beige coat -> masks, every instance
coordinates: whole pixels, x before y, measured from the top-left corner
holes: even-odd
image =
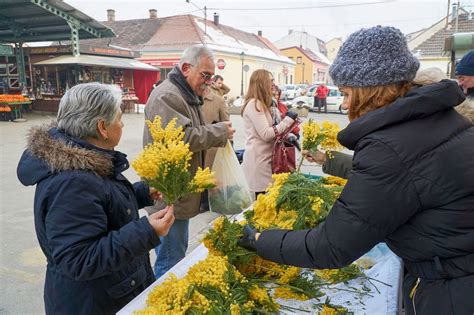
[[[272,127],[272,117],[268,111],[264,111],[261,103],[257,103],[260,112],[256,110],[255,101],[251,99],[243,113],[243,117],[246,136],[245,152],[243,159],[242,167],[248,183],[250,191],[255,192],[265,191],[270,183],[272,174],[271,167],[272,154],[275,137],[275,133]],[[279,133],[284,132],[294,121],[289,117],[285,117],[276,127]]]
[[[193,176],[198,167],[203,167],[206,150],[212,147],[225,145],[228,139],[227,128],[223,123],[218,123],[211,125],[205,125],[204,119],[201,106],[193,105],[188,105],[180,90],[167,79],[161,84],[153,90],[147,103],[145,109],[145,119],[152,121],[157,114],[162,117],[162,125],[166,126],[171,119],[177,117],[177,126],[184,126],[185,136],[184,141],[190,144],[190,149],[193,153],[189,170]],[[177,219],[188,219],[193,217],[199,213],[200,200],[201,198],[200,194],[194,193],[183,198],[174,205],[175,215]],[[147,127],[145,126],[144,130],[143,143],[145,145],[153,141]],[[155,204],[155,211],[164,207],[162,203]]]
[[[212,124],[217,122],[228,121],[230,120],[228,109],[223,98],[222,97],[211,92],[206,96],[204,98],[204,103],[202,107],[203,112],[204,116],[204,120],[206,124]],[[205,161],[205,167],[211,168],[217,151],[216,147],[207,150]]]
[[[468,97],[465,101],[458,106],[456,108],[458,112],[466,117],[473,123],[474,123],[474,98]]]

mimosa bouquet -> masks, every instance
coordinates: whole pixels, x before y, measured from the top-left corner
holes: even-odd
[[[132,163],[132,167],[136,170],[137,174],[147,182],[150,186],[155,188],[162,194],[164,202],[169,205],[173,204],[182,197],[190,193],[199,193],[207,189],[215,186],[215,180],[213,174],[209,168],[201,169],[199,167],[194,177],[190,174],[189,170],[192,153],[189,149],[189,145],[183,141],[184,135],[183,127],[176,127],[176,118],[172,119],[163,129],[160,116],[156,116],[153,122],[147,120],[146,122],[154,142],[147,145],[139,155]]]
[[[328,121],[323,121],[320,125],[310,118],[308,121],[304,123],[302,127],[303,133],[303,139],[302,150],[309,151],[310,154],[314,154],[317,150],[340,150],[344,147],[340,144],[337,139],[337,134],[339,133],[340,129],[337,123],[333,123]],[[297,170],[299,171],[300,168],[304,159],[304,154],[301,158],[300,163]]]

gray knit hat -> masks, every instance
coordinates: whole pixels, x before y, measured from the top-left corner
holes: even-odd
[[[385,85],[405,81],[409,82],[413,80],[419,67],[419,61],[412,54],[409,50],[404,36],[401,31],[393,27],[386,27],[378,26],[368,29],[362,29],[350,35],[341,48],[334,62],[328,70],[336,86],[363,87]]]

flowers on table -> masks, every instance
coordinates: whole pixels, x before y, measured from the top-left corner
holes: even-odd
[[[206,259],[191,267],[185,277],[178,279],[172,274],[161,284],[155,287],[148,296],[146,309],[135,311],[135,315],[190,314],[250,314],[261,313],[266,314],[278,311],[278,306],[265,288],[260,287],[256,282],[247,279],[223,256],[209,255]]]
[[[224,216],[217,218],[212,227],[204,237],[203,242],[209,252],[207,259],[190,268],[186,276],[178,280],[173,275],[152,290],[148,297],[147,308],[136,313],[137,315],[152,314],[249,314],[276,313],[280,310],[288,310],[299,313],[312,311],[305,309],[298,309],[286,305],[285,300],[312,300],[312,310],[320,314],[336,315],[349,313],[346,308],[333,304],[323,289],[348,291],[359,296],[370,295],[367,285],[359,290],[349,286],[342,288],[335,286],[356,278],[366,281],[375,280],[366,276],[361,268],[354,264],[338,270],[311,270],[279,264],[262,259],[253,252],[238,245],[238,241],[243,234],[244,225],[249,224],[260,229],[277,228],[300,229],[312,228],[324,221],[336,199],[342,190],[346,180],[333,177],[316,179],[310,179],[299,173],[282,173],[273,176],[274,182],[269,188],[266,194],[260,194],[252,210],[245,212],[246,222],[232,221]]]
[[[182,197],[190,193],[199,193],[207,189],[215,186],[215,180],[212,172],[207,168],[203,169],[199,168],[192,179],[189,169],[192,153],[189,149],[189,145],[183,141],[184,135],[183,127],[176,127],[176,118],[172,119],[163,129],[160,116],[156,116],[153,122],[146,120],[146,124],[154,141],[147,145],[139,155],[132,163],[132,167],[136,170],[137,174],[147,182],[152,187],[156,188],[163,196],[163,200],[169,205],[173,204]]]

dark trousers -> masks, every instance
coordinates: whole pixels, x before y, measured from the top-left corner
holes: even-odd
[[[321,108],[324,107],[324,112],[327,113],[327,105],[326,98],[323,98],[315,97],[315,102],[317,99],[317,103],[316,103],[318,108],[318,112],[321,112]]]

